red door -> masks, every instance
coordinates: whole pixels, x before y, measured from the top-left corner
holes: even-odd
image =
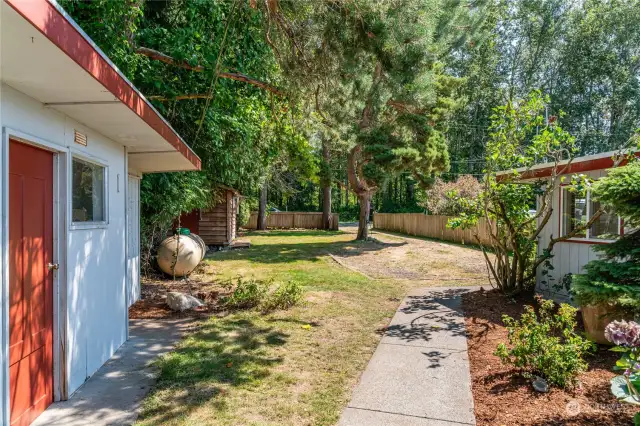
[[[10,345],[9,349],[10,367],[10,395],[11,425],[29,425],[53,400],[53,354],[52,350],[53,298],[53,276],[48,268],[53,252],[53,154],[10,139],[9,154],[9,293],[10,300],[9,319]]]

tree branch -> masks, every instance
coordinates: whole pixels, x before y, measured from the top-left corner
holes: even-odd
[[[356,170],[358,169],[358,157],[361,153],[362,149],[362,145],[357,144],[349,151],[347,161],[347,174],[350,185],[356,194],[359,195],[367,191],[368,189],[365,185],[362,180],[362,176],[359,177]]]
[[[193,66],[184,61],[179,61],[174,58],[156,50],[144,47],[138,47],[134,52],[148,57],[152,59],[156,60],[172,65],[187,69],[198,72],[202,72],[205,68],[199,65]]]
[[[175,66],[197,72],[202,72],[206,69],[202,66],[193,66],[184,61],[179,61],[174,58],[156,50],[144,47],[138,47],[135,52],[153,59]],[[285,96],[284,92],[278,88],[268,83],[261,81],[240,73],[218,72],[217,75],[220,78],[224,78],[242,82],[258,87],[280,96]],[[205,98],[209,96],[206,95],[197,95]],[[195,98],[184,98],[187,99],[197,99]],[[187,97],[191,95],[183,95]]]
[[[250,77],[243,74],[237,73],[219,72],[218,75],[221,78],[225,78],[247,83],[254,86],[258,87],[280,96],[284,97],[285,93],[276,87],[267,83]]]
[[[173,97],[165,97],[160,95],[148,96],[147,99],[149,100],[153,100],[161,102],[176,101],[182,100],[201,99],[207,99],[212,97],[207,94],[188,94],[184,95],[180,95]]]

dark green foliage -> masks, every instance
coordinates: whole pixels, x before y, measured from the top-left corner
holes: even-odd
[[[521,371],[526,377],[530,378],[537,375],[546,379],[550,384],[560,387],[572,387],[576,382],[577,376],[587,370],[587,363],[583,360],[583,356],[594,350],[594,344],[576,333],[576,319],[577,309],[567,304],[563,304],[556,310],[553,301],[543,299],[539,296],[538,301],[540,306],[538,315],[532,306],[525,306],[525,311],[518,321],[504,314],[503,321],[507,327],[509,346],[502,342],[498,347],[495,354],[500,357],[503,363],[512,365]]]
[[[270,283],[268,282],[260,281],[252,278],[248,279],[239,278],[233,292],[222,300],[222,305],[231,309],[248,309],[256,307],[263,303],[268,294]]]
[[[266,312],[276,310],[284,310],[299,304],[302,299],[303,287],[295,281],[289,281],[289,282],[281,284],[272,292],[267,297],[263,304],[262,302],[261,309]]]
[[[295,281],[291,281],[281,284],[272,289],[272,281],[261,281],[253,278],[245,279],[240,277],[237,282],[231,294],[222,299],[222,305],[227,308],[232,309],[244,309],[259,308],[264,312],[286,309],[298,304],[302,299],[303,287]]]
[[[292,110],[283,98],[272,96],[266,91],[245,83],[215,77],[217,71],[239,72],[266,82],[277,82],[278,71],[274,56],[264,37],[261,13],[235,1],[172,1],[146,2],[138,0],[110,1],[65,0],[61,4],[131,81],[141,90],[202,159],[202,173],[179,173],[145,176],[141,190],[142,212],[142,241],[146,254],[165,234],[179,214],[211,203],[212,189],[218,184],[229,185],[251,196],[269,173],[273,163],[278,162],[279,168],[298,170],[301,176],[306,177],[313,173],[313,158],[307,139],[297,130],[295,119],[299,113]],[[136,52],[139,47],[154,49],[172,57],[176,62],[203,67],[200,72],[155,60]],[[200,99],[175,100],[181,95],[199,95]]]
[[[599,259],[591,261],[585,266],[586,274],[574,276],[572,289],[576,302],[582,306],[604,303],[609,303],[633,314],[640,314],[640,232],[637,228],[640,224],[640,161],[633,161],[629,164],[609,171],[608,175],[595,183],[592,191],[595,197],[602,205],[621,216],[627,225],[636,229],[611,244],[595,246],[594,248],[600,255]]]

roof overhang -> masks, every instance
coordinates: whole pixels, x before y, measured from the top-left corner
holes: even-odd
[[[556,168],[564,175],[583,173],[591,171],[607,169],[613,167],[615,163],[615,157],[620,154],[620,151],[611,151],[587,156],[574,158],[569,165],[569,160],[563,160],[557,164],[553,162],[543,163],[535,165],[529,168],[520,168],[513,170],[507,170],[496,173],[496,177],[498,181],[503,180],[516,172],[518,181],[529,180],[533,180],[546,178],[551,176]],[[632,153],[637,157],[640,157],[640,151]],[[620,163],[620,166],[627,162],[625,160]]]
[[[170,125],[54,0],[5,0],[0,2],[2,41],[0,61],[2,82],[38,101],[50,108],[57,110],[114,141],[128,147],[130,167],[142,173],[172,171],[199,170],[202,162]]]

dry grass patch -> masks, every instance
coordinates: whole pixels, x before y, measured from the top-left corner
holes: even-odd
[[[214,283],[232,279],[242,272],[244,277],[277,282],[294,281],[304,286],[303,303],[290,309],[265,314],[255,310],[236,312],[203,320],[197,332],[187,337],[176,350],[159,361],[160,376],[156,388],[145,400],[139,425],[179,424],[229,425],[334,425],[381,337],[378,331],[386,326],[408,288],[429,285],[423,281],[400,280],[392,278],[373,280],[343,267],[328,257],[328,253],[339,254],[355,263],[363,256],[378,254],[385,259],[391,254],[386,252],[400,243],[353,242],[353,235],[344,233],[273,231],[250,234],[251,249],[216,253],[206,261],[211,274],[201,280]]]

